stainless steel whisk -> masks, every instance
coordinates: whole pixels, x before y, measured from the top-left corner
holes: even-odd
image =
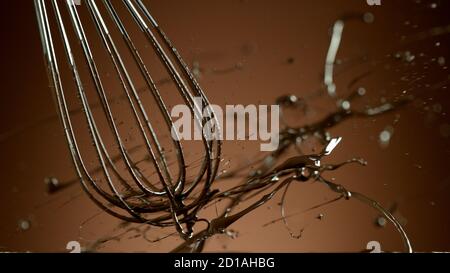
[[[153,183],[137,168],[124,142],[124,138],[119,131],[116,116],[111,106],[111,100],[105,91],[105,80],[99,72],[97,63],[78,12],[79,7],[71,0],[63,1],[68,13],[104,115],[118,152],[118,160],[112,156],[114,152],[105,144],[103,133],[99,128],[80,73],[59,5],[61,1],[55,0],[34,0],[36,13],[49,76],[66,139],[77,174],[86,193],[101,209],[125,221],[144,223],[160,227],[175,226],[179,234],[186,239],[193,235],[192,227],[197,220],[197,211],[207,203],[212,194],[210,187],[216,176],[220,161],[221,145],[220,140],[208,140],[202,132],[202,144],[204,155],[198,173],[194,179],[188,181],[186,173],[187,168],[182,143],[176,137],[171,140],[177,159],[178,176],[174,177],[157,134],[157,130],[150,120],[148,106],[142,102],[140,95],[106,23],[105,18],[96,2],[101,2],[112,22],[113,27],[117,28],[150,92],[164,118],[166,130],[171,130],[173,123],[168,108],[140,53],[126,27],[124,21],[132,18],[163,65],[184,101],[194,115],[195,122],[199,125],[206,122],[204,117],[199,116],[200,108],[208,109],[211,118],[215,118],[211,109],[207,108],[209,101],[181,56],[141,0],[102,1],[88,0],[82,2],[89,12],[93,23],[120,81],[125,99],[132,111],[134,121],[143,140],[144,148],[157,175],[157,184]],[[63,45],[66,60],[76,87],[76,91],[100,168],[106,186],[101,186],[88,169],[80,149],[67,100],[65,87],[68,83],[63,81],[54,43],[55,42],[50,22],[52,18],[55,22]],[[127,10],[129,18],[122,18],[116,10],[119,5]],[[194,102],[194,97],[201,97],[201,106]],[[118,165],[119,161],[124,165],[125,174]],[[50,10],[54,11],[54,17],[49,15]],[[50,1],[52,8],[45,6]]]

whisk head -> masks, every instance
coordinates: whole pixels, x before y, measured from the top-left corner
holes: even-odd
[[[105,211],[125,221],[144,223],[160,227],[174,226],[182,236],[191,237],[198,210],[204,206],[212,194],[210,187],[216,176],[220,161],[221,149],[220,140],[206,137],[205,132],[201,132],[202,141],[188,143],[170,135],[174,122],[169,112],[169,106],[180,102],[188,106],[198,127],[209,121],[199,115],[203,109],[207,109],[210,120],[215,118],[206,96],[181,56],[141,0],[110,1],[106,0],[86,0],[78,4],[71,0],[34,0],[48,74],[71,157],[83,188],[90,198]],[[199,160],[193,161],[195,155]],[[158,76],[163,80],[155,80]]]

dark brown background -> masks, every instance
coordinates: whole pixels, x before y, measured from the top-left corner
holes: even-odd
[[[345,27],[342,46],[337,57],[344,61],[366,54],[378,62],[376,72],[362,84],[371,94],[363,103],[375,103],[382,97],[388,97],[406,90],[418,97],[412,105],[377,119],[351,119],[331,130],[332,134],[343,136],[343,141],[328,161],[339,162],[359,155],[370,162],[366,167],[350,166],[329,175],[342,184],[371,196],[387,207],[398,204],[396,215],[400,217],[416,251],[450,251],[449,185],[448,163],[450,150],[449,138],[449,90],[444,88],[432,89],[433,84],[448,80],[446,65],[440,65],[431,59],[441,57],[449,60],[449,38],[444,35],[417,40],[415,35],[435,27],[449,25],[449,1],[383,1],[380,7],[369,7],[364,0],[332,1],[239,1],[168,1],[144,1],[188,62],[198,61],[204,72],[200,80],[211,101],[220,105],[229,104],[271,103],[279,95],[293,93],[300,97],[306,96],[318,88],[329,41],[329,30],[335,19],[345,14],[370,12],[375,15],[375,23],[368,25],[358,22],[349,22]],[[47,81],[32,1],[5,1],[2,5],[1,25],[2,37],[0,158],[2,175],[0,186],[0,251],[64,251],[68,240],[93,240],[112,232],[118,221],[109,216],[98,215],[98,210],[76,186],[56,195],[49,196],[44,189],[44,177],[55,176],[62,181],[73,180],[74,175]],[[345,201],[290,219],[291,225],[295,230],[305,227],[302,239],[292,239],[281,223],[262,228],[263,224],[280,216],[276,200],[233,225],[240,235],[234,240],[218,235],[207,244],[206,251],[264,251],[299,252],[360,251],[372,240],[380,241],[383,250],[402,251],[399,236],[389,224],[385,229],[375,227],[376,212],[354,201]],[[288,195],[287,212],[296,212],[333,197],[322,185],[294,185]],[[106,243],[102,251],[168,251],[177,239],[150,244],[138,238]],[[253,144],[227,143],[225,157],[235,165],[253,156]],[[416,56],[415,65],[403,66],[394,63],[389,70],[390,55],[407,49]],[[396,120],[394,136],[388,148],[382,148],[378,143],[379,132]],[[338,77],[338,93],[354,77],[367,68],[368,64],[350,69]],[[328,112],[330,104],[319,102],[314,119]],[[25,232],[18,229],[20,220],[30,220],[31,228]],[[425,77],[418,82],[400,78],[414,73]],[[320,212],[326,216],[321,221],[314,219]],[[237,64],[242,65],[240,70],[227,69]]]

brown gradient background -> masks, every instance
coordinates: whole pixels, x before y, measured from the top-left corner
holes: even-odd
[[[368,64],[356,66],[337,76],[338,92],[345,92],[345,87],[353,77],[375,66],[377,71],[361,84],[370,93],[359,105],[374,104],[382,97],[389,97],[407,90],[419,97],[415,102],[393,113],[372,119],[351,119],[333,128],[331,134],[343,136],[343,141],[327,161],[338,162],[357,156],[365,158],[369,163],[367,167],[350,166],[326,175],[351,189],[367,194],[387,207],[398,203],[397,215],[401,219],[416,251],[450,251],[450,200],[450,176],[448,172],[450,149],[448,128],[449,90],[445,88],[434,90],[428,86],[448,79],[448,70],[431,59],[442,56],[450,61],[448,36],[439,36],[412,42],[401,37],[411,37],[430,28],[449,25],[449,1],[382,1],[381,7],[369,7],[364,0],[332,1],[250,1],[209,1],[205,0],[179,1],[145,1],[155,17],[188,62],[198,61],[203,71],[200,82],[212,102],[218,104],[270,104],[280,95],[291,93],[303,98],[318,88],[329,41],[329,30],[335,19],[345,14],[371,12],[375,15],[375,23],[368,25],[358,22],[350,22],[345,26],[342,46],[337,56],[344,62],[365,54],[375,61],[389,61],[389,54],[408,49],[416,56],[415,66],[377,64],[372,67]],[[74,173],[48,84],[32,1],[4,1],[0,18],[2,31],[0,159],[2,176],[0,186],[0,251],[65,252],[67,241],[78,240],[83,243],[113,233],[118,221],[110,216],[101,214],[77,185],[55,195],[45,194],[44,178],[52,175],[65,182],[74,178]],[[402,251],[400,238],[391,225],[381,229],[373,225],[378,213],[355,201],[344,201],[289,219],[294,231],[305,228],[301,239],[292,239],[281,223],[261,227],[265,223],[280,217],[277,199],[231,226],[240,233],[236,240],[220,235],[210,240],[205,251],[296,252],[323,252],[362,251],[370,240],[380,241],[383,250]],[[287,213],[296,212],[334,197],[322,184],[292,185],[287,198]],[[107,242],[100,251],[141,251],[150,252],[170,250],[180,239],[173,238],[152,245],[140,238]],[[225,143],[225,157],[234,166],[251,159],[259,145],[255,143],[233,143]],[[381,148],[378,142],[379,133],[397,119],[394,135],[388,148]],[[317,104],[312,118],[297,118],[303,124],[326,114],[333,105],[324,98]],[[17,224],[22,218],[31,222],[31,229],[20,231]],[[401,78],[414,72],[424,78],[417,82]],[[226,70],[238,63],[242,65],[242,69],[224,73],[212,72]],[[442,112],[433,112],[436,103],[442,105]],[[320,212],[326,217],[320,221],[315,218]],[[430,8],[430,3],[437,3],[437,9]]]

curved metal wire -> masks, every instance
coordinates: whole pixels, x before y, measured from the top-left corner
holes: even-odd
[[[86,94],[86,86],[81,78],[77,63],[59,5],[57,0],[34,0],[47,68],[66,139],[77,174],[86,193],[100,208],[114,216],[127,221],[145,223],[157,226],[175,226],[178,232],[187,238],[192,235],[192,226],[196,219],[196,213],[205,203],[219,166],[221,151],[221,140],[209,140],[202,131],[202,141],[205,155],[197,174],[191,181],[187,181],[185,157],[182,143],[176,137],[171,140],[176,155],[177,175],[172,172],[157,133],[158,128],[150,121],[151,108],[143,102],[120,51],[107,26],[105,18],[95,0],[87,0],[83,2],[90,14],[94,25],[113,66],[121,88],[133,115],[133,121],[136,125],[148,156],[157,175],[157,185],[135,167],[136,163],[124,143],[124,137],[118,129],[117,116],[111,106],[111,101],[105,90],[105,80],[99,72],[97,60],[92,51],[77,7],[72,0],[66,0],[65,5],[97,95],[101,104],[103,113],[127,174],[122,173],[111,155],[115,152],[105,144],[105,133],[100,130],[91,108],[92,103]],[[174,124],[162,95],[124,23],[129,18],[122,18],[117,11],[118,5],[122,5],[140,29],[174,83],[180,95],[190,110],[197,125],[201,126],[207,121],[199,114],[204,106],[210,117],[216,119],[208,99],[181,56],[141,0],[129,0],[115,1],[101,0],[103,7],[113,23],[112,27],[116,28],[120,33],[153,98],[169,132]],[[50,20],[47,1],[51,2],[58,31],[61,38],[65,54],[76,88],[77,96],[82,109],[93,147],[107,185],[105,190],[88,170],[73,123],[68,106],[67,97],[58,62]],[[200,184],[203,188],[193,201],[187,202],[188,197]],[[195,101],[194,96],[201,99],[200,105]]]

